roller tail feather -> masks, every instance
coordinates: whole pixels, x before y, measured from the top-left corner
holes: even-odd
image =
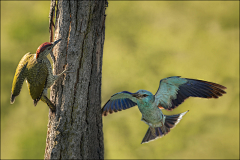
[[[152,134],[150,127],[148,129],[143,139],[141,144],[146,143],[147,143],[154,140],[158,138],[160,138],[164,136],[168,133],[169,133],[171,129],[175,127],[181,120],[182,118],[188,111],[178,114],[174,115],[165,115],[165,121],[164,126],[160,127],[153,128],[155,131],[155,135]]]

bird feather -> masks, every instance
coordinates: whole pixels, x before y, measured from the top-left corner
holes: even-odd
[[[102,115],[106,116],[108,113],[112,114],[110,113],[116,112],[130,108],[136,105],[137,105],[137,103],[134,97],[133,97],[131,92],[123,91],[124,92],[119,92],[111,96],[111,97],[107,103],[106,103],[102,109]]]
[[[155,95],[155,104],[156,102],[159,107],[162,107],[167,110],[171,110],[175,108],[181,104],[184,100],[190,97],[212,98],[217,98],[223,94],[226,93],[223,89],[227,89],[224,86],[214,83],[200,80],[184,78],[180,78],[179,76],[175,76],[173,77],[169,77],[161,80],[160,83],[159,87]]]

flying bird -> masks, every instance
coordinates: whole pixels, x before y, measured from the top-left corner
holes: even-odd
[[[152,141],[156,139],[164,136],[174,127],[179,123],[182,118],[188,111],[179,114],[173,115],[164,115],[161,110],[164,109],[170,111],[177,107],[186,99],[190,97],[213,98],[217,98],[221,96],[227,92],[223,90],[227,88],[219,84],[214,83],[201,80],[184,78],[180,78],[180,76],[173,76],[160,80],[160,84],[158,89],[155,95],[150,92],[146,90],[139,90],[135,93],[124,91],[114,94],[102,108],[102,115],[106,116],[110,113],[116,112],[130,108],[137,105],[142,115],[141,120],[146,123],[149,127],[141,143],[146,143]]]

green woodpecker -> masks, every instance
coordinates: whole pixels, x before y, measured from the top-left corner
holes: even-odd
[[[34,102],[35,107],[36,106],[39,100],[40,100],[46,103],[52,111],[53,113],[56,109],[56,108],[53,104],[47,97],[47,89],[51,87],[56,80],[64,73],[69,70],[67,69],[66,69],[61,73],[57,75],[53,75],[52,68],[50,62],[47,57],[47,56],[50,52],[54,62],[55,62],[52,51],[53,47],[62,39],[60,39],[56,41],[51,43],[47,42],[44,43],[39,46],[35,54],[28,53],[24,55],[18,65],[13,79],[11,95],[10,103],[13,104],[15,100],[15,97],[18,96],[21,90],[23,82],[24,82],[25,78],[26,80],[29,92]]]

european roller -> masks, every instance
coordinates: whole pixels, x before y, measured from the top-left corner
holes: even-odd
[[[218,84],[201,80],[184,78],[180,78],[180,76],[173,76],[160,80],[160,84],[158,89],[155,95],[150,92],[146,90],[139,90],[135,93],[124,91],[117,93],[111,96],[111,97],[102,109],[102,115],[106,116],[110,113],[116,112],[130,108],[137,105],[142,115],[141,120],[146,123],[149,127],[141,143],[146,143],[152,141],[156,139],[164,136],[174,127],[179,123],[182,118],[188,111],[179,114],[173,115],[164,115],[161,110],[164,109],[170,111],[178,106],[186,99],[190,97],[213,98],[217,98],[226,92],[223,90],[227,88]]]

